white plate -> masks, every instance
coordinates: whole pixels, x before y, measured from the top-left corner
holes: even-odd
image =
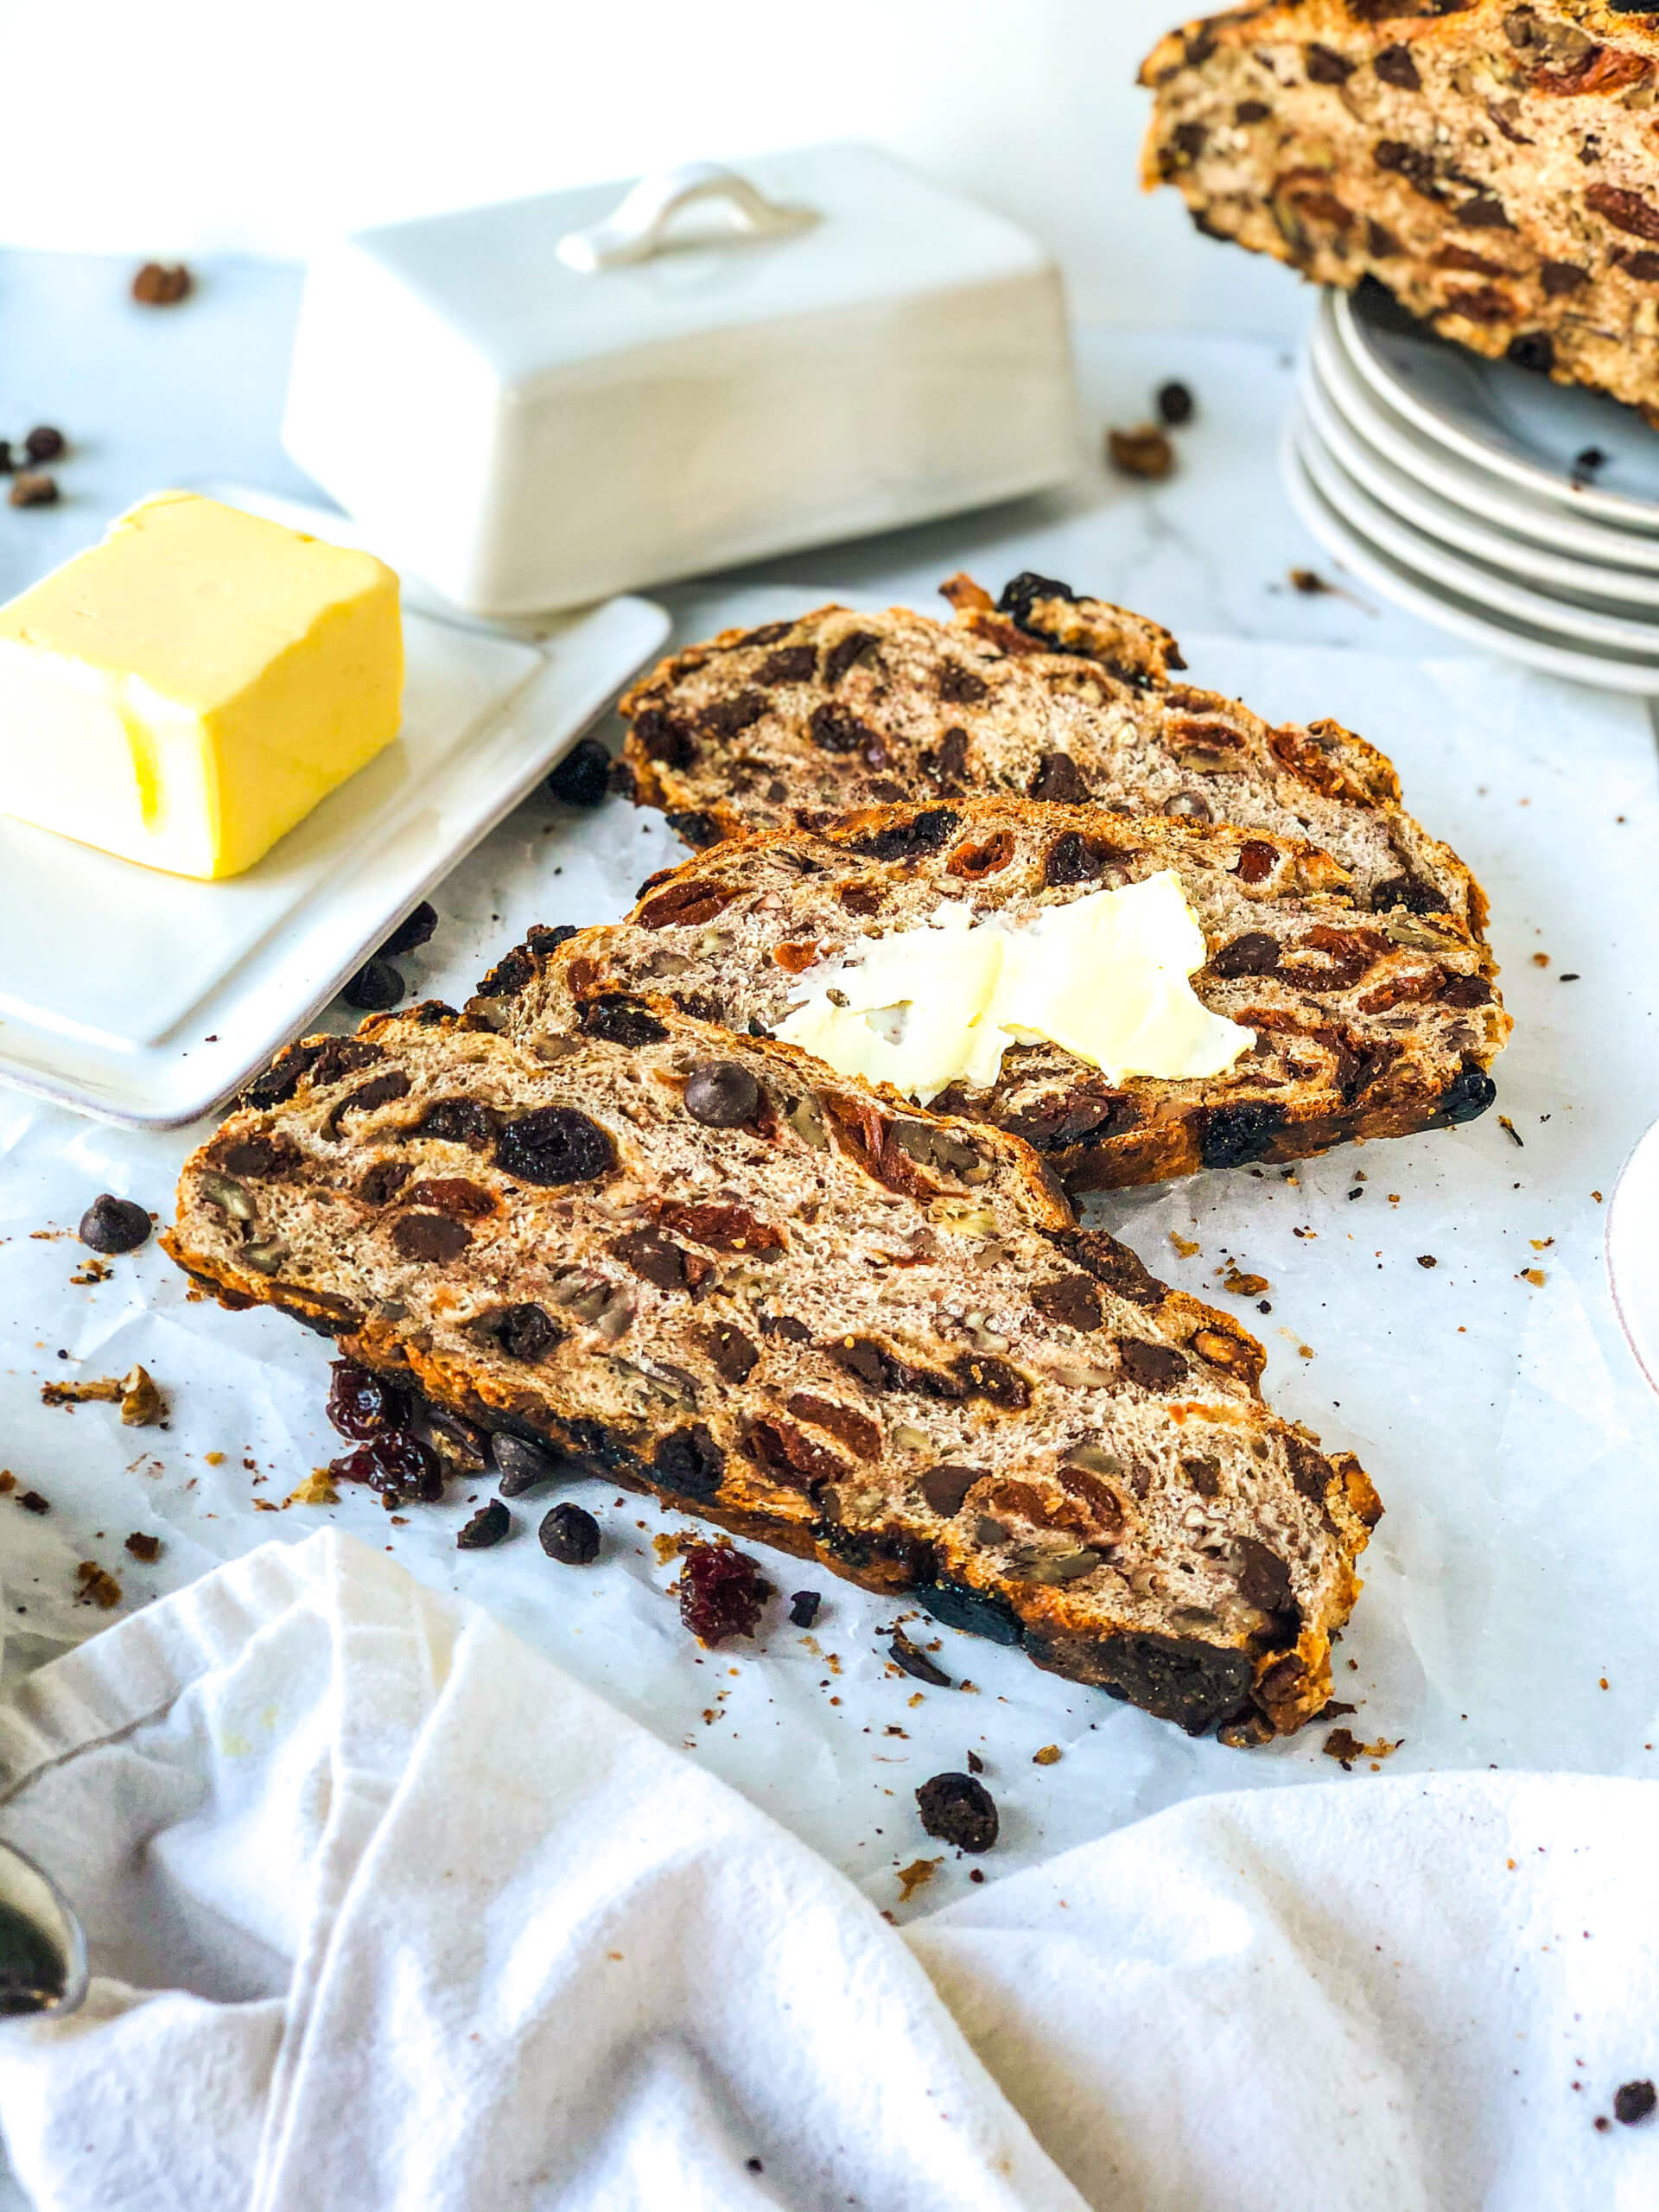
[[[1344,351],[1383,401],[1438,443],[1541,497],[1577,508],[1627,529],[1659,533],[1659,439],[1636,410],[1602,395],[1476,354],[1400,320],[1385,296],[1327,291],[1323,308]],[[1592,484],[1574,481],[1575,456],[1592,446],[1607,455]]]
[[[153,1127],[176,1127],[209,1111],[311,1018],[414,906],[536,785],[667,636],[670,618],[652,601],[626,596],[561,621],[536,645],[407,610],[404,721],[397,739],[240,877],[205,883],[156,871],[0,817],[0,1079],[111,1120]],[[307,513],[306,526],[330,535],[331,518]]]
[[[1553,551],[1487,524],[1391,466],[1353,429],[1325,392],[1309,360],[1305,360],[1300,394],[1306,421],[1320,448],[1349,479],[1388,511],[1433,539],[1455,548],[1532,586],[1548,588],[1586,603],[1659,609],[1659,575],[1576,558],[1565,551]]]
[[[1524,627],[1552,632],[1573,642],[1659,661],[1659,620],[1643,621],[1591,609],[1536,590],[1433,539],[1403,519],[1353,481],[1321,444],[1314,423],[1305,414],[1292,423],[1292,442],[1306,472],[1326,502],[1375,546],[1410,571]]]
[[[1659,573],[1659,539],[1616,528],[1586,513],[1566,511],[1551,501],[1534,499],[1521,488],[1433,442],[1386,404],[1343,350],[1334,334],[1331,314],[1324,309],[1312,325],[1307,348],[1313,371],[1324,391],[1357,434],[1402,473],[1473,514],[1535,543],[1650,573]]]
[[[1605,1245],[1605,1258],[1613,1306],[1636,1357],[1649,1384],[1659,1392],[1659,1123],[1637,1143],[1621,1173],[1608,1209]]]
[[[1344,568],[1408,611],[1490,652],[1516,659],[1549,673],[1599,688],[1651,696],[1659,695],[1659,658],[1640,661],[1592,653],[1572,644],[1506,621],[1412,574],[1369,542],[1323,498],[1302,466],[1288,427],[1281,448],[1281,472],[1288,496],[1305,525]]]

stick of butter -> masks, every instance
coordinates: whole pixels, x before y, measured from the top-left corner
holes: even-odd
[[[233,875],[254,865],[287,830],[391,741],[399,727],[404,661],[397,575],[380,562],[198,496],[166,492],[118,519],[105,539],[0,609],[0,811],[155,868],[201,879]]]
[[[1172,1080],[1213,1076],[1227,1071],[1255,1041],[1253,1030],[1212,1013],[1194,994],[1189,979],[1206,961],[1205,940],[1174,871],[1161,870],[1142,881],[1087,894],[1015,926],[999,914],[975,925],[965,904],[945,905],[922,926],[860,940],[836,962],[809,969],[798,979],[805,996],[775,1033],[826,1060],[840,1072],[888,1083],[925,1104],[954,1080],[991,1088],[1010,1044],[1050,1040],[1103,1070],[1115,1084],[1132,1074]]]

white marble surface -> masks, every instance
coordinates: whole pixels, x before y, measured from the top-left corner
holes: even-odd
[[[1292,365],[1272,345],[1116,331],[1081,347],[1090,420],[1132,423],[1162,377],[1186,377],[1200,404],[1170,483],[1142,488],[1091,468],[1070,493],[666,593],[684,635],[833,596],[929,601],[940,577],[961,565],[992,585],[1029,565],[1154,613],[1188,642],[1196,679],[1247,692],[1270,715],[1337,714],[1395,754],[1412,800],[1487,880],[1517,1037],[1498,1071],[1514,1141],[1491,1116],[1468,1129],[1331,1155],[1291,1179],[1239,1172],[1115,1198],[1104,1214],[1162,1274],[1209,1295],[1232,1260],[1270,1279],[1272,1314],[1240,1308],[1268,1342],[1274,1401],[1363,1457],[1389,1503],[1342,1668],[1360,1733],[1405,1739],[1393,1768],[1516,1765],[1649,1773],[1659,1731],[1649,1594],[1659,1579],[1659,1446],[1649,1400],[1614,1325],[1601,1277],[1599,1204],[1659,1092],[1659,1049],[1643,956],[1659,806],[1645,712],[1484,662],[1449,661],[1442,638],[1355,594],[1298,595],[1286,572],[1317,560],[1279,493],[1274,451]],[[1192,1793],[1327,1778],[1317,1733],[1246,1758],[1039,1675],[1014,1656],[947,1634],[938,1656],[978,1692],[922,1690],[882,1662],[890,1606],[780,1560],[782,1587],[825,1590],[824,1627],[813,1644],[774,1624],[760,1650],[701,1655],[678,1629],[650,1541],[664,1516],[589,1485],[611,1546],[606,1567],[575,1578],[540,1557],[530,1511],[499,1552],[456,1555],[460,1500],[392,1529],[367,1496],[347,1494],[340,1522],[395,1548],[414,1571],[493,1606],[513,1629],[785,1819],[902,1917],[893,1869],[921,1848],[909,1794],[925,1776],[980,1748],[1005,1815],[1001,1872]],[[73,1561],[99,1559],[137,1604],[265,1537],[301,1535],[315,1516],[264,1512],[336,1446],[320,1414],[327,1348],[276,1317],[195,1305],[154,1246],[80,1287],[73,1221],[98,1189],[126,1191],[164,1215],[190,1131],[162,1139],[113,1131],[0,1095],[0,1459],[53,1501],[44,1521],[0,1506],[13,1666],[86,1625],[66,1596]],[[302,493],[273,434],[294,276],[251,264],[213,266],[188,310],[142,318],[121,299],[124,264],[0,257],[16,431],[49,418],[73,440],[59,509],[0,514],[0,593],[86,541],[126,500],[168,480],[230,479]],[[677,846],[658,820],[617,805],[577,818],[538,798],[520,808],[443,887],[440,936],[408,969],[416,988],[455,1000],[529,922],[605,918]],[[138,1357],[175,1393],[168,1431],[123,1432],[105,1406],[45,1409],[43,1379],[119,1370]],[[133,1528],[166,1537],[157,1567],[137,1568],[120,1548]],[[948,1865],[914,1909],[945,1903],[964,1875]]]

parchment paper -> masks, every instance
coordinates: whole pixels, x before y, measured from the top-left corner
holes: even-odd
[[[1167,1280],[1230,1305],[1264,1338],[1273,1400],[1367,1465],[1389,1510],[1363,1564],[1369,1585],[1337,1662],[1356,1735],[1399,1744],[1387,1770],[1518,1766],[1659,1774],[1654,1592],[1659,1588],[1656,1412],[1613,1321],[1601,1270],[1602,1205],[1629,1146],[1659,1109],[1651,969],[1659,820],[1647,710],[1483,660],[1402,664],[1351,652],[1189,639],[1193,673],[1276,716],[1335,714],[1393,754],[1414,810],[1459,849],[1485,884],[1516,1037],[1500,1064],[1498,1108],[1466,1129],[1344,1150],[1287,1175],[1242,1170],[1112,1198],[1098,1214]],[[703,1653],[681,1628],[652,1538],[686,1525],[654,1505],[590,1483],[576,1491],[607,1531],[601,1563],[586,1573],[549,1561],[534,1538],[550,1497],[516,1503],[512,1538],[489,1553],[458,1554],[453,1539],[481,1482],[393,1526],[376,1497],[347,1490],[336,1508],[281,1507],[296,1484],[341,1448],[321,1417],[328,1346],[275,1316],[198,1304],[154,1244],[89,1285],[73,1224],[106,1187],[169,1216],[177,1164],[206,1128],[162,1137],[121,1132],[0,1092],[0,1463],[17,1478],[0,1511],[10,1671],[113,1617],[71,1599],[78,1561],[108,1567],[131,1607],[270,1535],[298,1538],[326,1516],[391,1549],[420,1577],[490,1605],[514,1630],[786,1822],[902,1919],[898,1867],[930,1853],[912,1799],[918,1782],[977,1751],[1003,1813],[1003,1842],[983,1869],[990,1879],[1185,1796],[1333,1778],[1319,1730],[1250,1755],[1199,1742],[975,1640],[914,1621],[957,1686],[933,1690],[892,1670],[882,1654],[895,1608],[779,1555],[762,1554],[779,1590],[823,1592],[818,1630],[803,1637],[774,1603],[760,1639]],[[405,963],[415,992],[458,1001],[529,924],[613,918],[678,844],[658,817],[616,804],[579,816],[537,797],[501,827],[444,886],[438,938]],[[43,1382],[120,1372],[142,1359],[170,1398],[168,1429],[124,1429],[112,1405],[46,1408]],[[678,600],[679,636],[770,618],[839,595],[832,585]],[[967,1864],[947,1856],[910,1909],[935,1909],[966,1883]],[[1267,1277],[1268,1313],[1219,1287],[1232,1267]],[[130,1531],[164,1539],[153,1567],[124,1554]],[[18,1508],[28,1488],[50,1500],[43,1517]]]

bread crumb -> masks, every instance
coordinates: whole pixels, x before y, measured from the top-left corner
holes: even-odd
[[[202,1455],[207,1465],[218,1466],[225,1463],[226,1454],[221,1451],[210,1451]]]
[[[931,1859],[917,1859],[907,1866],[895,1870],[901,1886],[900,1904],[907,1903],[914,1891],[930,1881],[942,1860],[942,1856]]]
[[[339,1495],[326,1467],[318,1467],[283,1501],[284,1505],[327,1505],[340,1503]]]
[[[1169,1233],[1169,1241],[1181,1257],[1190,1258],[1199,1255],[1201,1249],[1199,1241],[1188,1239],[1172,1230]]]
[[[1353,1761],[1363,1758],[1376,1764],[1393,1755],[1404,1742],[1404,1738],[1392,1741],[1380,1738],[1373,1743],[1363,1743],[1347,1728],[1337,1728],[1328,1734],[1321,1748],[1324,1755],[1337,1759],[1346,1771],[1351,1771]]]
[[[1542,950],[1535,952],[1531,957],[1532,965],[1541,969],[1548,968],[1550,963],[1550,956]]]
[[[1516,1279],[1526,1281],[1535,1287],[1541,1287],[1545,1286],[1548,1280],[1546,1271],[1540,1268],[1534,1267],[1521,1270]]]
[[[128,1426],[149,1426],[160,1421],[165,1410],[163,1396],[149,1373],[142,1365],[135,1364],[121,1382],[120,1410],[122,1423]]]
[[[1528,1240],[1535,1251],[1541,1251],[1551,1247],[1555,1240],[1553,1236],[1541,1239],[1535,1238]]]
[[[1058,1763],[1063,1756],[1060,1747],[1056,1745],[1051,1744],[1042,1747],[1033,1755],[1033,1764],[1046,1766]]]
[[[1229,1294],[1251,1298],[1258,1297],[1271,1289],[1270,1282],[1260,1274],[1242,1273],[1234,1268],[1225,1278],[1223,1287]]]
[[[124,1539],[124,1548],[130,1555],[144,1563],[152,1563],[160,1556],[162,1548],[161,1540],[156,1536],[141,1532],[133,1532]]]
[[[121,1602],[122,1592],[118,1580],[93,1560],[83,1560],[77,1567],[75,1604],[92,1604],[104,1610],[111,1610]]]

